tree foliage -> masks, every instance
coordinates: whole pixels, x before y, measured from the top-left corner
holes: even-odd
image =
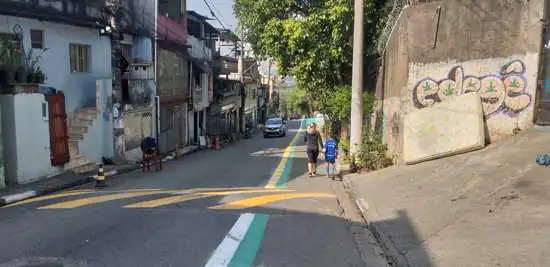
[[[301,114],[303,115],[308,113],[308,96],[306,91],[302,88],[298,87],[293,87],[295,88],[290,89],[288,94],[286,98],[286,102],[288,110],[291,112]]]
[[[315,1],[307,0],[234,0],[234,11],[247,40],[252,46],[256,54],[262,57],[274,58],[281,73],[294,76],[299,87],[305,89],[314,100],[322,101],[328,99],[335,90],[342,86],[351,84],[353,11],[352,7],[353,1],[347,0],[319,0]],[[365,63],[369,64],[369,59],[374,55],[376,40],[386,0],[365,0]]]
[[[316,105],[321,111],[329,116],[329,117],[339,121],[345,124],[350,123],[351,107],[351,86],[340,86],[333,91],[329,92],[328,99],[324,100],[320,100],[316,101]],[[371,114],[373,107],[373,98],[371,94],[367,92],[363,92],[363,114]]]

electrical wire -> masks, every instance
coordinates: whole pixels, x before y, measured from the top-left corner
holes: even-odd
[[[211,14],[218,22],[222,27],[224,30],[228,30],[227,29],[224,24],[217,16],[214,12],[212,8],[208,2],[206,1],[208,0],[203,0],[204,4],[205,3]]]

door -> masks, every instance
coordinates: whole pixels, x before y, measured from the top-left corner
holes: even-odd
[[[545,32],[543,36],[545,43],[545,45],[541,51],[542,55],[542,61],[541,80],[537,87],[537,99],[535,109],[535,123],[539,125],[550,125],[550,32],[547,31],[545,26]],[[546,2],[547,8],[550,6],[550,2]]]
[[[68,143],[68,132],[66,120],[65,105],[65,101],[64,94],[60,92],[61,93],[49,94],[47,97],[49,116],[49,122],[51,163],[54,167],[69,162],[70,158]]]

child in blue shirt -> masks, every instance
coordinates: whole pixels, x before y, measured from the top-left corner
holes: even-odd
[[[325,156],[325,160],[327,164],[327,176],[331,178],[331,169],[333,170],[332,173],[332,179],[334,180],[336,176],[336,160],[338,155],[337,146],[337,142],[333,139],[331,135],[329,134],[326,139],[324,143],[323,150],[323,152]]]

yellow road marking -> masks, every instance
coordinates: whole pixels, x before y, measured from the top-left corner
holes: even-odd
[[[231,191],[211,192],[202,192],[201,194],[213,196],[221,196],[237,194],[250,193],[262,193],[281,192],[285,192],[294,191],[296,190],[278,189],[260,189],[256,190],[243,190]]]
[[[89,190],[79,190],[75,191],[70,191],[56,194],[52,195],[48,195],[39,197],[32,198],[18,202],[6,206],[3,208],[11,207],[24,204],[46,200],[65,197],[68,196],[82,195],[85,194],[93,193],[93,191]]]
[[[149,201],[141,202],[124,206],[122,207],[125,208],[152,208],[166,205],[184,202],[190,200],[191,200],[210,197],[210,195],[202,195],[198,194],[200,195],[180,195],[168,197],[163,198]]]
[[[175,191],[165,191],[156,190],[148,192],[146,191],[125,193],[111,194],[98,196],[85,198],[76,200],[60,202],[60,203],[44,206],[38,209],[63,209],[74,208],[92,204],[102,203],[108,201],[122,199],[150,195],[166,193],[172,193]]]
[[[281,190],[258,189],[254,190],[243,190],[223,191],[199,192],[194,194],[182,195],[166,197],[154,200],[141,202],[124,206],[123,208],[151,208],[173,204],[179,203],[191,200],[193,200],[215,196],[222,196],[239,194],[256,193],[262,193],[266,192],[268,193],[280,191],[283,192],[294,191],[292,190]]]
[[[303,130],[302,128],[299,128],[295,135],[288,146],[284,149],[282,156],[281,154],[281,159],[279,163],[268,182],[265,188],[271,189],[272,188],[277,188],[276,184],[280,178],[290,154],[293,148],[296,143],[298,138]]]
[[[260,206],[270,203],[279,201],[286,200],[301,198],[309,198],[320,197],[335,198],[336,196],[332,194],[322,193],[291,193],[287,194],[278,194],[266,195],[257,197],[253,197],[241,200],[234,201],[215,206],[208,207],[211,209],[243,209]]]
[[[259,187],[241,187],[239,188],[196,188],[184,190],[177,190],[172,194],[188,194],[192,193],[209,192],[225,191],[238,190],[246,191],[247,190],[251,190],[262,189]]]

